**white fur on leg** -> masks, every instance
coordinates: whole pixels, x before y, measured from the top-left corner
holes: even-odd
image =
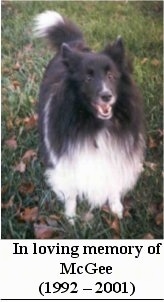
[[[71,224],[74,225],[74,221],[76,214],[76,197],[72,198],[70,198],[66,200],[65,205],[65,214]]]
[[[113,201],[115,202],[110,202],[110,208],[113,213],[114,214],[116,214],[120,220],[121,219],[123,218],[123,206],[120,201]]]

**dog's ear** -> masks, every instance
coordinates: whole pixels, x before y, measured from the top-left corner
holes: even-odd
[[[63,43],[61,47],[61,51],[62,61],[63,62],[65,66],[69,67],[70,63],[69,65],[70,60],[72,57],[72,51],[68,44],[64,43]]]
[[[68,58],[72,53],[72,51],[68,44],[64,43],[62,43],[61,50],[61,52],[63,59],[66,58]]]
[[[123,40],[121,37],[122,36],[118,36],[114,43],[111,45],[107,45],[105,48],[104,53],[111,57],[115,62],[120,68],[124,65],[125,53],[124,45]]]
[[[63,43],[61,47],[61,51],[62,61],[65,66],[68,67],[68,68],[72,73],[76,67],[77,68],[79,60],[79,54],[68,45],[69,44]]]

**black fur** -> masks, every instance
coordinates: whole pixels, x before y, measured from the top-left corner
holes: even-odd
[[[65,22],[47,30],[47,36],[53,46],[55,46],[57,53],[47,66],[40,89],[39,104],[39,124],[42,148],[45,160],[47,165],[51,165],[50,157],[46,149],[43,134],[45,126],[43,122],[46,103],[52,95],[52,100],[50,104],[50,112],[48,122],[48,135],[51,146],[58,158],[65,153],[69,152],[70,146],[74,146],[78,143],[83,144],[84,139],[91,139],[96,148],[95,136],[100,130],[105,129],[122,141],[124,145],[124,138],[128,135],[132,135],[134,139],[133,147],[131,145],[131,152],[138,147],[139,141],[139,133],[143,134],[143,118],[141,100],[140,95],[132,78],[131,71],[131,66],[126,56],[124,46],[121,38],[118,38],[112,45],[108,44],[101,52],[97,53],[92,52],[86,45],[83,39],[83,36],[79,29],[71,22],[64,18]],[[106,82],[112,92],[116,97],[116,101],[113,107],[113,116],[109,119],[102,119],[98,118],[91,103],[97,102],[100,97],[100,90],[99,86],[102,79]]]

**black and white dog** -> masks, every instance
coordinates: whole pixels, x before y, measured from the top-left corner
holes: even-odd
[[[53,11],[47,11],[35,17],[35,34],[39,37],[46,37],[57,52],[55,56],[47,66],[40,89],[39,104],[39,123],[41,142],[46,168],[46,179],[52,189],[65,203],[65,212],[68,217],[73,218],[76,212],[76,200],[77,196],[81,199],[86,198],[91,206],[91,208],[101,206],[108,201],[110,208],[121,219],[123,215],[123,209],[122,200],[125,194],[133,188],[142,170],[145,145],[143,131],[143,117],[140,96],[131,75],[131,67],[126,57],[122,39],[119,36],[113,44],[109,44],[99,53],[92,52],[84,42],[82,33],[76,25],[66,18]]]

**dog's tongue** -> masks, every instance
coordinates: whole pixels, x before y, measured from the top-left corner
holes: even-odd
[[[109,114],[110,110],[111,112],[111,108],[110,104],[104,103],[100,103],[102,104],[97,104],[97,106],[96,106],[98,110],[101,114],[105,115]]]
[[[102,104],[101,104],[100,108],[101,108],[104,114],[108,113],[109,109],[110,109],[110,105],[108,104],[104,104],[106,103]]]

